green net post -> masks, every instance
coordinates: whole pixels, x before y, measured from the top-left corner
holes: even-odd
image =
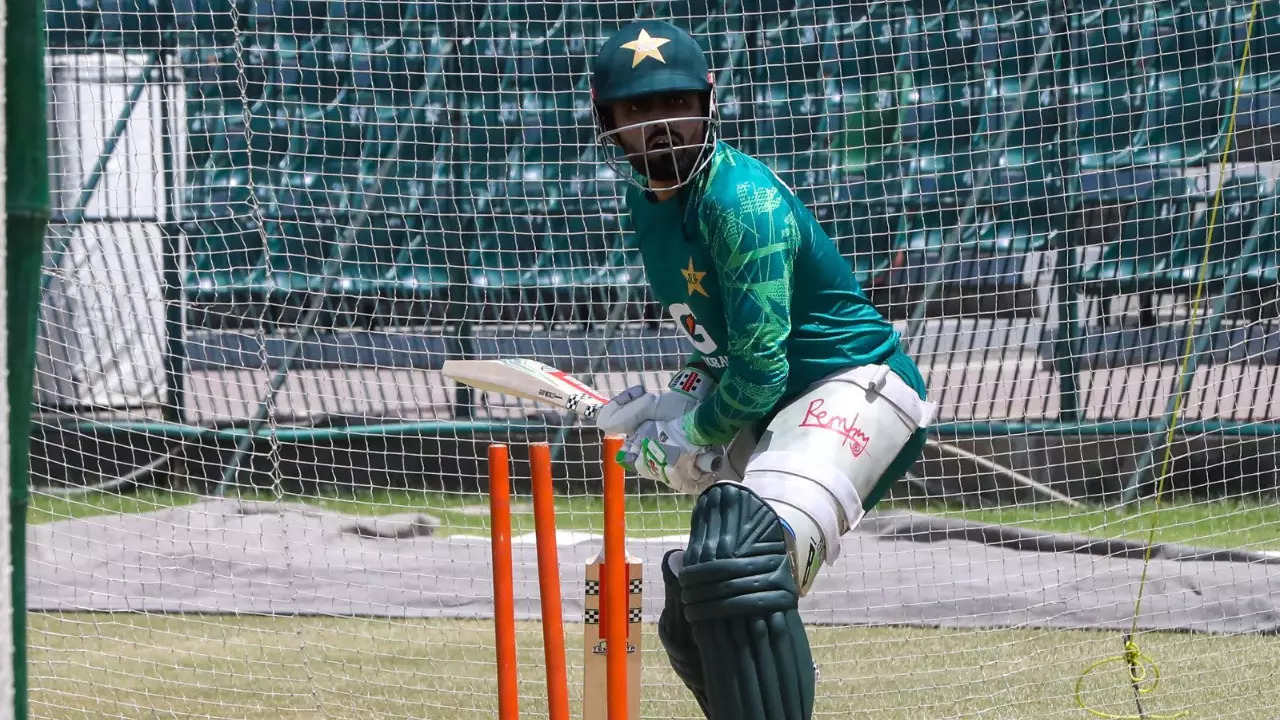
[[[13,717],[20,720],[27,718],[25,557],[26,513],[28,501],[28,464],[31,430],[31,411],[43,239],[50,212],[47,143],[43,3],[39,0],[10,0],[6,28],[5,103],[7,183],[6,204],[7,255],[5,259],[7,290],[7,352],[10,453],[10,532],[12,576],[14,699]]]

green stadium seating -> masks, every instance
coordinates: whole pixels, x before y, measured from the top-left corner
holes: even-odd
[[[1185,177],[1155,181],[1122,216],[1116,238],[1107,243],[1099,260],[1084,269],[1081,280],[1083,289],[1090,295],[1110,296],[1120,294],[1148,293],[1168,287],[1169,278],[1167,272],[1173,253],[1185,245],[1192,213],[1193,197]]]
[[[1280,89],[1280,4],[1273,2],[1259,2],[1251,34],[1248,27],[1253,3],[1232,4],[1218,22],[1229,27],[1230,41],[1220,44],[1217,61],[1229,64],[1238,70],[1242,56],[1245,41],[1248,36],[1250,50],[1242,92],[1242,107],[1252,93],[1268,92]]]
[[[186,241],[191,263],[184,282],[184,289],[189,302],[205,304],[229,304],[260,299],[266,274],[265,246],[261,229],[251,217],[243,216],[182,223],[182,231]]]
[[[376,0],[330,0],[327,4],[327,28],[332,34],[345,35],[351,33],[380,38],[393,38],[401,34],[409,4],[405,2]]]
[[[555,246],[550,234],[548,218],[544,215],[522,214],[507,214],[503,208],[496,208],[494,214],[476,219],[476,237],[466,259],[468,282],[475,302],[483,307],[485,320],[552,319],[562,315],[567,302],[568,275],[563,266],[557,267],[553,261],[561,249]]]
[[[88,47],[90,34],[97,28],[100,19],[97,0],[45,0],[45,19],[48,47],[50,51],[77,50]]]
[[[1120,81],[1133,77],[1134,61],[1141,52],[1139,15],[1142,4],[1123,0],[1097,0],[1069,15],[1069,44],[1074,84],[1090,85]]]
[[[1217,26],[1220,21],[1209,0],[1176,0],[1172,2],[1139,3],[1139,51],[1135,61],[1145,73],[1178,73],[1201,68],[1213,68],[1218,62],[1220,45],[1228,40],[1227,28]]]
[[[323,33],[327,22],[330,3],[325,0],[245,0],[247,7],[246,15],[251,29],[256,32],[271,33],[299,38],[311,38]]]
[[[1214,188],[1204,196],[1205,208],[1197,214],[1197,220],[1188,235],[1186,243],[1172,254],[1167,272],[1167,284],[1174,289],[1191,292],[1200,280],[1203,266],[1204,279],[1211,291],[1225,279],[1233,262],[1243,254],[1245,242],[1259,230],[1260,213],[1268,209],[1274,213],[1274,204],[1262,202],[1273,197],[1272,183],[1265,178],[1250,174],[1232,176],[1224,185],[1221,199],[1216,214],[1213,210]],[[1256,248],[1251,257],[1257,257]]]
[[[987,187],[978,206],[984,209],[978,216],[978,247],[985,252],[1023,252],[1046,249],[1055,232],[1061,231],[1066,221],[1067,193],[1061,170],[1063,164],[1056,155],[1055,144],[1012,149],[999,154],[988,177]]]
[[[1085,171],[1111,168],[1131,164],[1133,141],[1142,119],[1142,83],[1137,79],[1100,82],[1073,85],[1073,139],[1080,167]]]
[[[811,206],[815,216],[843,256],[847,258],[860,283],[866,286],[874,285],[878,275],[890,265],[894,251],[894,239],[905,216],[888,203],[860,201],[850,197],[841,186],[834,193],[822,192]]]
[[[1182,166],[1216,160],[1250,5],[1212,0],[1080,0],[1063,11],[1045,0],[919,0],[848,5],[830,0],[749,0],[724,5],[698,0],[621,3],[434,3],[427,0],[50,0],[47,18],[51,48],[159,48],[162,32],[185,82],[187,140],[182,225],[191,257],[188,298],[198,304],[262,296],[271,281],[280,293],[335,292],[362,316],[436,313],[455,288],[470,285],[471,300],[503,297],[548,304],[550,316],[596,315],[615,289],[638,283],[634,250],[619,244],[618,184],[599,160],[586,91],[587,63],[598,39],[632,16],[674,18],[710,45],[726,139],[766,160],[812,207],[865,282],[879,282],[904,253],[937,253],[974,197],[978,204],[961,237],[979,253],[1015,254],[1047,249],[1076,209],[1092,204],[1130,203],[1117,236],[1082,278],[1093,295],[1186,288],[1203,247],[1203,212],[1189,229],[1191,196],[1170,177]],[[1264,1],[1255,29],[1238,124],[1244,130],[1280,121],[1280,5]],[[1211,251],[1213,279],[1220,278],[1248,225],[1275,203],[1271,189],[1232,186]],[[357,251],[322,276],[324,249],[368,210]],[[1277,286],[1272,233],[1245,273],[1251,287]],[[1044,40],[1061,19],[1068,25],[1032,91],[1020,94]],[[244,15],[237,35],[230,22],[232,1]],[[957,264],[954,272],[988,272]]]
[[[189,100],[240,100],[242,95],[238,82],[243,72],[246,88],[243,94],[251,101],[263,97],[266,74],[263,55],[258,47],[251,47],[242,52],[239,67],[234,47],[198,46],[179,48],[178,59],[186,85]]]
[[[820,84],[809,82],[773,83],[757,88],[752,102],[754,138],[744,150],[770,159],[780,156],[789,160],[805,156],[812,152],[814,143],[826,132],[827,115],[823,102],[824,96]]]
[[[185,48],[214,47],[231,47],[234,40],[235,29],[231,9],[234,0],[169,0],[169,4],[172,8],[172,16],[163,17],[161,22],[172,23],[177,46]]]
[[[127,51],[152,50],[161,46],[161,13],[159,0],[99,0],[96,28],[87,39],[89,46],[106,50]]]
[[[1242,289],[1261,295],[1265,293],[1270,301],[1274,302],[1280,292],[1280,226],[1277,222],[1277,216],[1280,211],[1280,186],[1273,186],[1273,193],[1263,197],[1258,212],[1259,220],[1254,230],[1257,240],[1255,251],[1246,256],[1243,264],[1241,284]]]
[[[334,66],[329,50],[329,38],[325,35],[301,35],[275,34],[269,37],[271,55],[274,62],[268,69],[266,80],[273,98],[288,102],[303,102],[318,105],[328,105],[336,102],[344,89],[350,86],[350,73]]]
[[[866,14],[846,22],[833,22],[826,26],[827,37],[823,43],[822,72],[824,77],[841,80],[844,87],[869,84],[879,88],[881,78],[892,78],[896,72],[906,70],[911,56],[905,51],[910,38],[909,28],[911,22],[907,4],[899,3],[875,3],[868,6]]]
[[[981,48],[972,13],[948,11],[940,13],[911,14],[905,26],[909,68],[916,85],[933,86],[952,84],[963,84],[978,78],[982,67],[979,61]]]
[[[299,305],[306,294],[331,291],[337,287],[340,280],[338,258],[339,248],[337,234],[340,229],[331,218],[318,219],[310,218],[303,220],[272,220],[265,224],[268,236],[267,257],[275,301]]]

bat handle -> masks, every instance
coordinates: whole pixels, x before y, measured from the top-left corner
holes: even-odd
[[[707,451],[702,453],[697,457],[695,462],[697,467],[704,472],[711,473],[718,472],[723,462],[723,455],[718,451]]]

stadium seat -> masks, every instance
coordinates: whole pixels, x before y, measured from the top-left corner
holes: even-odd
[[[894,239],[905,217],[886,204],[876,204],[852,201],[841,197],[822,214],[831,217],[822,223],[842,255],[849,260],[851,267],[863,287],[873,287],[882,282],[881,275],[892,265],[895,252]]]
[[[260,227],[251,217],[243,216],[188,222],[181,224],[189,260],[184,289],[187,299],[193,303],[206,304],[229,304],[256,300],[264,288],[266,266],[264,242]]]
[[[309,157],[287,169],[271,173],[270,201],[261,205],[264,218],[296,220],[310,222],[322,222],[351,207],[353,189],[359,181],[358,164],[354,161],[341,158]]]
[[[981,106],[973,84],[961,81],[936,84],[915,84],[915,76],[904,76],[899,90],[898,103],[900,110],[899,136],[903,158],[940,158],[963,155],[973,147],[975,133],[980,118]]]
[[[643,283],[641,264],[632,233],[622,231],[621,217],[590,203],[567,202],[558,213],[549,217],[550,245],[556,249],[551,264],[562,271],[570,284],[560,292],[561,302],[573,304],[563,312],[567,316],[590,321],[598,321],[607,318],[615,303],[624,302],[629,306],[626,311],[628,318],[640,315],[638,286]]]
[[[316,326],[325,327],[351,323],[351,315],[342,316],[342,283],[340,257],[342,251],[340,231],[347,226],[346,218],[330,218],[291,220],[269,220],[264,223],[267,233],[267,286],[266,302],[271,314],[269,320],[289,324],[301,318],[306,309],[316,303],[318,294],[325,297],[319,301],[320,314],[315,319]]]
[[[822,71],[825,78],[838,79],[844,87],[871,85],[878,88],[882,79],[892,80],[895,73],[909,69],[910,55],[907,51],[910,35],[911,21],[907,5],[900,3],[873,3],[866,8],[866,13],[849,22],[834,22],[828,26],[823,44]]]
[[[1204,264],[1204,280],[1213,286],[1225,279],[1234,261],[1242,256],[1246,241],[1260,230],[1259,215],[1264,209],[1275,210],[1273,204],[1263,202],[1264,198],[1273,198],[1272,184],[1268,179],[1252,174],[1232,176],[1224,185],[1220,202],[1215,214],[1213,210],[1215,189],[1211,188],[1204,196],[1205,207],[1200,211],[1184,245],[1171,255],[1166,281],[1174,289],[1189,292],[1198,284]],[[1250,257],[1257,258],[1257,245]]]
[[[268,67],[267,78],[268,88],[274,98],[288,102],[300,101],[316,105],[329,105],[338,100],[342,92],[351,85],[349,71],[334,66],[329,47],[329,39],[327,35],[273,34],[269,39],[273,64]]]
[[[824,94],[818,82],[798,82],[792,83],[773,83],[757,87],[753,99],[753,128],[755,136],[745,150],[763,158],[783,157],[793,159],[810,153],[815,143],[826,134],[826,124],[830,117],[823,104]]]
[[[907,250],[937,250],[945,246],[961,244],[974,245],[977,236],[974,210],[966,214],[962,209],[954,207],[929,207],[905,214],[904,228],[895,235],[894,247]],[[968,221],[962,228],[961,219],[967,215]]]
[[[1275,184],[1272,193],[1263,197],[1261,201],[1258,214],[1259,220],[1254,230],[1257,240],[1255,251],[1245,257],[1241,287],[1246,290],[1256,293],[1265,293],[1270,301],[1274,302],[1280,292],[1280,225],[1277,221],[1277,216],[1280,212],[1280,184]]]
[[[978,216],[975,246],[978,251],[987,254],[1021,254],[1034,251],[1042,251],[1051,248],[1055,238],[1064,230],[1061,226],[1066,218],[1060,215],[1039,214],[1033,210],[1029,212],[1017,204],[1003,204],[985,210]]]
[[[403,31],[403,23],[410,4],[405,2],[380,0],[330,0],[327,4],[327,29],[332,34],[356,34],[378,38],[391,38],[400,36]]]
[[[353,108],[341,102],[335,102],[323,105],[301,102],[282,102],[277,104],[289,119],[289,151],[287,168],[298,169],[305,165],[312,166],[323,160],[359,159],[362,153],[363,135],[367,127],[361,124],[358,117],[352,117]]]
[[[473,300],[484,307],[484,320],[508,321],[515,320],[548,320],[562,316],[569,305],[568,288],[570,274],[553,263],[558,250],[551,242],[549,223],[546,215],[510,214],[505,207],[493,206],[491,213],[477,218],[475,244],[468,253],[466,261],[468,280]]]
[[[66,50],[71,51],[89,48],[89,38],[91,33],[96,34],[100,17],[97,0],[45,0],[45,18],[48,48],[52,51]]]
[[[1186,178],[1178,177],[1155,182],[1123,215],[1119,224],[1118,237],[1107,243],[1099,260],[1084,269],[1081,280],[1084,289],[1089,295],[1109,296],[1121,294],[1147,293],[1168,287],[1168,271],[1172,254],[1186,243],[1193,199]]]
[[[821,78],[822,50],[823,52],[821,29],[815,26],[795,23],[793,17],[788,17],[780,26],[764,28],[761,33],[760,46],[749,51],[748,56],[752,82],[759,85],[781,85],[806,83]]]
[[[902,203],[910,207],[923,209],[961,206],[969,202],[973,196],[975,175],[973,165],[976,155],[966,149],[953,152],[945,152],[937,146],[922,146],[911,149],[914,155],[902,161]]]
[[[325,0],[243,0],[247,3],[246,18],[251,31],[261,33],[271,33],[299,38],[312,38],[323,33],[327,22],[330,3]]]
[[[1133,162],[1138,165],[1169,164],[1189,165],[1202,163],[1218,150],[1225,135],[1230,107],[1229,94],[1232,85],[1219,77],[1215,65],[1180,72],[1151,75],[1147,79],[1144,93],[1145,105],[1140,127],[1133,137]]]
[[[1017,253],[1046,249],[1055,233],[1062,230],[1066,221],[1067,197],[1061,170],[1062,164],[1053,153],[1052,146],[1007,150],[992,160],[993,166],[986,178],[986,188],[981,195],[974,224],[978,226],[978,247],[984,252],[992,253],[1007,252]]]
[[[331,35],[328,39],[329,61],[340,74],[350,78],[351,87],[356,93],[355,104],[378,104],[386,106],[407,105],[414,101],[410,93],[433,81],[442,84],[438,78],[427,77],[428,60],[423,41],[414,39],[380,38],[356,33],[348,35]]]
[[[179,47],[231,47],[235,36],[234,15],[231,11],[233,0],[169,0],[172,11],[172,21],[167,15],[161,19],[163,23],[172,23],[172,27],[176,34],[176,42]]]
[[[1226,27],[1215,27],[1218,13],[1212,10],[1207,0],[1176,0],[1172,2],[1146,3],[1139,4],[1139,51],[1135,60],[1144,74],[1179,73],[1200,68],[1210,68],[1216,64],[1220,56],[1219,47],[1229,40]]]
[[[99,0],[96,29],[89,34],[88,45],[108,51],[135,51],[150,50],[161,47],[160,7],[157,0]]]
[[[910,16],[905,26],[909,70],[917,86],[938,86],[948,84],[962,84],[978,79],[982,66],[979,62],[981,50],[974,13],[949,11],[938,13],[926,13]]]
[[[1238,69],[1243,53],[1245,40],[1248,36],[1250,50],[1241,95],[1241,114],[1247,113],[1246,103],[1250,102],[1252,96],[1259,93],[1271,94],[1280,90],[1280,6],[1271,2],[1259,2],[1251,35],[1248,27],[1252,6],[1251,2],[1234,5],[1224,11],[1224,17],[1218,21],[1227,26],[1230,32],[1230,42],[1220,45],[1217,60]],[[1241,117],[1246,123],[1262,125],[1260,121]],[[1268,107],[1280,108],[1280,102],[1269,102]],[[1280,122],[1268,122],[1265,124],[1280,124]]]
[[[412,230],[404,217],[399,215],[365,215],[354,213],[343,217],[328,228],[332,232],[334,242],[345,245],[346,249],[337,265],[337,277],[333,290],[342,300],[336,306],[353,315],[349,319],[362,325],[381,324],[392,319],[392,305],[402,297],[402,284],[399,275],[399,266],[409,249]]]
[[[1066,75],[1059,70],[1063,63],[1055,48],[1065,43],[1045,45],[1052,39],[1052,28],[1045,4],[1029,4],[986,8],[978,12],[979,63],[981,70],[982,121],[978,131],[980,144],[991,147],[1007,129],[1008,134],[1003,147],[1029,153],[1054,149],[1062,128],[1063,111],[1055,90]]]
[[[180,48],[178,52],[181,73],[186,85],[188,101],[197,100],[239,100],[246,99],[252,102],[265,96],[265,85],[267,77],[265,66],[268,61],[262,49],[253,44],[243,48],[238,64],[234,48],[203,46]],[[242,77],[246,87],[243,92],[238,85]]]
[[[1101,0],[1069,15],[1070,23],[1069,28],[1070,66],[1073,70],[1073,85],[1092,85],[1116,82],[1132,78],[1135,71],[1134,60],[1140,56],[1140,3],[1133,3],[1128,0]]]
[[[1016,82],[1035,68],[1038,54],[1053,31],[1052,21],[1047,2],[1027,2],[974,8],[976,21],[972,31],[977,37],[977,69],[986,80],[997,79]],[[1042,70],[1052,70],[1063,61],[1052,53],[1041,65]]]
[[[1083,172],[1131,165],[1134,136],[1140,126],[1144,107],[1141,81],[1135,78],[1109,81],[1073,84],[1072,94],[1074,138],[1079,166]]]

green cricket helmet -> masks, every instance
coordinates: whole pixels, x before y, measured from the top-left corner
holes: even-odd
[[[605,162],[640,187],[647,187],[650,179],[676,184],[666,187],[680,187],[695,177],[710,162],[718,133],[718,116],[715,105],[713,76],[702,49],[688,33],[666,22],[655,20],[639,20],[624,26],[605,42],[593,63],[591,83],[593,114],[597,128],[597,140],[605,152]],[[609,103],[674,92],[699,92],[703,94],[703,114],[668,118],[617,127]],[[624,148],[620,133],[637,128],[651,128],[645,134],[658,148],[645,147],[637,151]],[[701,120],[705,123],[701,138],[684,138],[670,126],[676,120]],[[624,161],[635,173],[623,169]]]

